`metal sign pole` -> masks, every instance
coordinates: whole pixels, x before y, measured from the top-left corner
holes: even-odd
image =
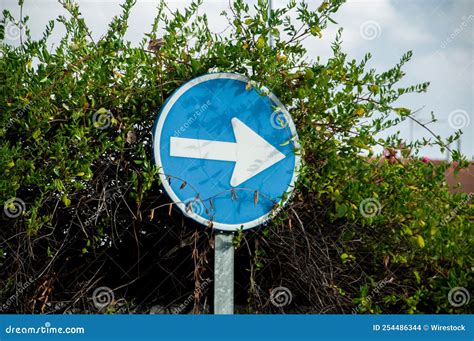
[[[234,306],[234,258],[233,235],[232,233],[215,233],[215,254],[214,277],[214,314],[233,314]]]

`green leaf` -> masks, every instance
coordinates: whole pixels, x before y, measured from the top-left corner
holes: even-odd
[[[422,236],[420,235],[418,235],[417,238],[417,242],[420,248],[424,248],[425,246],[425,242]]]
[[[342,204],[340,205],[336,203],[337,217],[341,218],[345,216],[347,212],[347,208],[346,205]]]
[[[402,116],[406,116],[411,114],[411,110],[407,108],[401,107],[397,107],[399,108],[394,108],[394,109],[398,114]]]
[[[105,108],[102,107],[100,108],[95,112],[98,114],[103,114],[108,112],[109,111]]]
[[[416,270],[414,270],[413,273],[416,279],[416,281],[419,285],[421,282],[421,278],[419,272]]]
[[[369,87],[369,91],[373,93],[374,94],[378,94],[380,89],[379,90],[379,86],[375,84],[374,84],[370,86]]]
[[[66,207],[70,206],[71,202],[71,201],[65,193],[62,197],[62,201]]]
[[[200,69],[201,65],[200,61],[197,59],[192,59],[191,62],[191,66],[194,72],[198,71]]]
[[[33,133],[32,135],[33,139],[37,140],[40,136],[41,135],[41,131],[38,127]]]
[[[319,6],[318,11],[318,12],[322,12],[329,7],[329,2],[325,1]]]
[[[360,117],[363,115],[364,115],[365,111],[365,109],[363,108],[359,108],[355,110],[354,113],[355,116]]]
[[[314,26],[310,28],[310,33],[314,36],[319,36],[317,37],[322,38],[322,35],[321,30],[319,26]]]

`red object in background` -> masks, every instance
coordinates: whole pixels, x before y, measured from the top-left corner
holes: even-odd
[[[457,192],[474,193],[474,163],[470,163],[468,167],[464,169],[461,169],[457,175],[454,174],[454,166],[452,166],[446,170],[446,179],[449,185],[451,192]],[[439,164],[446,161],[440,160],[433,160],[432,163]],[[460,185],[458,188],[458,183]]]
[[[457,192],[474,193],[474,162],[471,162],[467,168],[460,170],[456,175],[454,172],[456,164],[452,165],[447,169],[445,174],[447,182],[449,186],[450,192],[454,193]],[[377,160],[380,162],[384,162],[386,160],[391,163],[398,162],[393,152],[389,150],[385,150],[382,158]],[[430,162],[434,164],[439,164],[447,162],[444,160],[431,160],[426,156],[421,159],[422,162],[426,163]],[[400,161],[403,162],[403,159]]]

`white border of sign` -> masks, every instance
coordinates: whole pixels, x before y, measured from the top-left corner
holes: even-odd
[[[163,171],[160,145],[161,133],[168,114],[170,110],[180,97],[191,88],[201,83],[209,80],[225,78],[241,81],[247,84],[250,81],[245,77],[241,75],[232,73],[211,73],[193,79],[184,84],[174,92],[162,108],[152,133],[152,141],[154,159],[157,166]],[[209,226],[209,220],[204,218],[193,212],[187,212],[186,206],[175,193],[168,182],[167,175],[160,172],[159,176],[162,184],[165,190],[172,200],[180,209],[185,215],[206,226]],[[222,231],[236,231],[241,228],[245,230],[258,226],[274,216],[278,213],[279,209],[268,213],[254,220],[241,224],[228,224],[213,222],[213,228]],[[273,93],[269,93],[268,96],[280,109],[284,114],[293,137],[292,141],[295,148],[300,147],[296,128],[289,113],[285,107]],[[287,192],[291,194],[297,179],[301,160],[300,155],[295,154],[295,166],[292,178],[288,187]],[[282,206],[286,204],[291,195],[290,194]]]

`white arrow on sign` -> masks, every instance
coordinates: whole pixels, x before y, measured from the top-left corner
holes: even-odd
[[[230,182],[231,186],[235,187],[239,185],[285,158],[285,155],[280,152],[269,143],[238,119],[234,117],[231,121],[236,141],[237,142],[226,142],[198,139],[171,137],[170,142],[170,156],[235,162],[233,173]]]

